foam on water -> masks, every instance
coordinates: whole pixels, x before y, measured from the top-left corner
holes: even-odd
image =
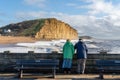
[[[34,51],[36,53],[51,53],[52,51],[56,51],[61,52],[62,50],[62,48],[64,44],[66,41],[67,40],[54,40],[50,41],[38,41],[34,43],[24,43],[10,44],[0,45],[0,52],[9,51],[13,53],[27,53],[29,51]],[[109,50],[109,53],[120,53],[120,43],[119,45],[120,41],[120,40],[105,40],[89,39],[84,39],[83,41],[85,42],[88,48],[89,53],[98,53],[98,51],[102,49],[103,51],[103,49],[105,50]],[[79,40],[72,40],[71,42],[74,44]]]

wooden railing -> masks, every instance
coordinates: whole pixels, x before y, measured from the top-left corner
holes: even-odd
[[[27,52],[29,53],[11,53],[8,51],[4,51],[6,52],[0,53],[0,70],[4,70],[6,68],[10,68],[15,66],[15,64],[16,60],[21,59],[59,59],[60,61],[59,70],[61,73],[62,69],[61,67],[62,63],[62,53],[35,53],[32,51]],[[97,71],[95,70],[96,68],[94,64],[95,64],[95,60],[100,59],[105,59],[110,60],[108,59],[113,60],[120,60],[120,54],[114,54],[116,53],[110,54],[103,54],[95,53],[89,54],[88,52],[88,57],[86,65],[86,72],[93,72]],[[73,60],[73,65],[72,70],[75,71],[76,69],[77,62],[76,58],[76,54],[75,53]]]

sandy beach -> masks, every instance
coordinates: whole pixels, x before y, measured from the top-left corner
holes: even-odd
[[[38,41],[34,38],[30,37],[21,37],[23,36],[19,37],[7,36],[0,36],[0,44],[10,44],[22,42],[33,42]]]

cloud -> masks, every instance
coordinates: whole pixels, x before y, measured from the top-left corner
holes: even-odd
[[[24,0],[24,3],[28,5],[31,5],[36,6],[41,8],[47,6],[45,5],[46,1],[47,0]]]
[[[42,18],[48,18],[53,17],[51,18],[56,18],[65,22],[69,24],[76,29],[77,29],[80,35],[87,35],[100,38],[109,38],[113,37],[114,38],[118,38],[120,39],[119,35],[118,35],[120,31],[120,5],[119,3],[115,5],[113,4],[112,0],[78,0],[81,1],[85,4],[83,5],[79,5],[79,3],[68,3],[67,6],[72,7],[73,7],[79,10],[83,9],[87,9],[86,12],[89,15],[80,15],[82,14],[75,15],[71,15],[66,13],[58,12],[53,12],[39,11],[23,12],[18,12],[16,15],[17,18],[21,20],[31,19]],[[41,4],[45,5],[46,0],[24,0],[27,4],[31,5],[35,5],[39,6]]]
[[[77,6],[71,6],[79,9],[88,9],[88,13],[87,11],[89,17],[92,16],[95,18],[90,18],[86,19],[86,21],[84,20],[82,20],[86,22],[84,23],[83,21],[83,24],[85,24],[84,27],[85,30],[84,31],[83,29],[84,33],[88,31],[93,31],[94,33],[91,32],[92,35],[101,36],[102,38],[102,36],[107,38],[110,37],[116,38],[120,38],[118,35],[120,31],[120,3],[118,3],[114,4],[113,1],[115,0],[78,0],[81,1],[87,4],[83,5],[79,5],[77,4],[79,3],[73,4]],[[88,28],[91,27],[91,29]],[[83,18],[85,19],[85,17]]]
[[[20,13],[16,15],[19,16],[18,18],[24,17],[23,18],[27,17],[25,18],[28,19],[43,18],[48,18],[53,17],[51,18],[56,18],[65,22],[69,24],[76,29],[77,29],[80,35],[87,35],[100,38],[108,38],[110,37],[111,39],[111,36],[114,36],[120,32],[120,24],[115,25],[116,22],[119,23],[116,21],[120,20],[120,18],[116,19],[118,17],[112,16],[113,17],[109,16],[107,16],[100,18],[96,18],[98,17],[87,15],[89,16],[83,15],[72,15],[66,14],[59,12],[60,13],[54,12],[45,12],[40,11],[38,12],[18,12]],[[118,37],[120,36],[116,36],[116,38]]]
[[[120,16],[120,3],[116,4],[112,4],[114,3],[112,1],[114,0],[79,0],[84,2],[88,5],[76,6],[78,7],[85,8],[83,9],[87,8],[88,9],[88,13],[91,15],[105,14],[106,15],[115,15]]]

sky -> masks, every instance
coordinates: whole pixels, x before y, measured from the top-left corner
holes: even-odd
[[[81,36],[90,36],[95,38],[104,39],[120,39],[120,0],[0,0],[0,27],[13,23],[21,22],[26,20],[30,20],[44,18],[55,18],[69,24],[72,27],[78,31],[80,37]]]

